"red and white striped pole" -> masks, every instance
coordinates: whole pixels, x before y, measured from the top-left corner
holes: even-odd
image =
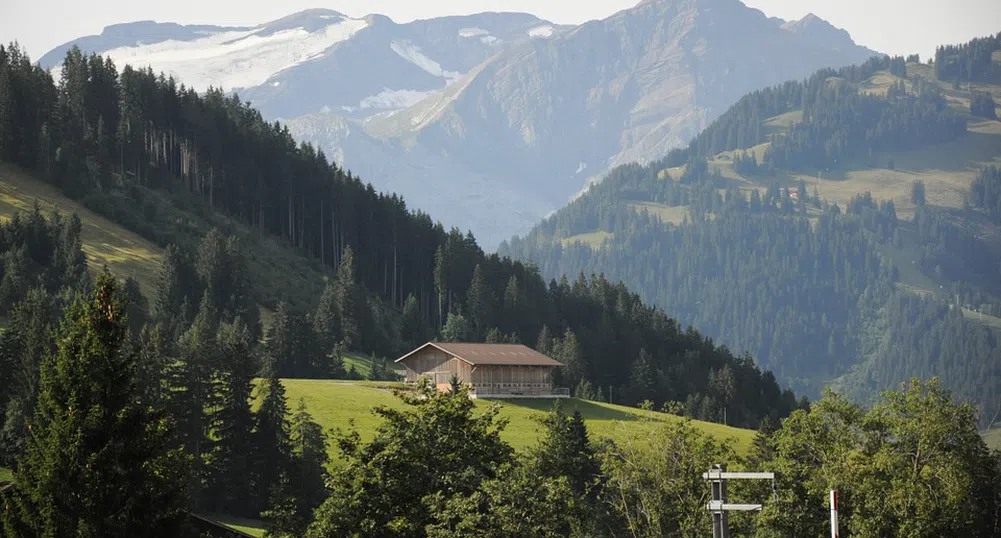
[[[838,516],[837,493],[833,488],[830,492],[831,528],[831,538],[839,538],[838,523]]]

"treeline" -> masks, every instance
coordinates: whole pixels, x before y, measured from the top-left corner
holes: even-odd
[[[936,48],[934,64],[936,77],[940,80],[953,82],[968,82],[997,83],[1001,82],[1001,63],[994,58],[994,54],[1001,50],[1001,32],[996,35],[974,39],[966,44],[940,46]]]
[[[764,413],[782,417],[797,405],[791,394],[784,395],[773,379],[693,330],[685,330],[659,310],[643,305],[636,295],[598,275],[564,283],[544,281],[536,268],[483,252],[471,234],[454,229],[446,232],[422,213],[410,213],[396,196],[380,195],[306,145],[295,146],[284,127],[266,124],[251,107],[214,89],[201,96],[165,77],[125,67],[119,77],[111,62],[70,50],[58,86],[13,45],[0,58],[6,110],[31,111],[31,119],[19,129],[2,157],[34,169],[73,196],[105,200],[119,192],[179,190],[203,198],[208,206],[279,238],[349,275],[322,294],[320,304],[300,300],[298,304],[274,305],[281,326],[306,328],[283,344],[290,359],[279,362],[281,375],[330,376],[326,359],[338,344],[341,350],[392,357],[439,335],[453,316],[453,337],[477,341],[501,338],[537,345],[544,333],[565,342],[571,332],[579,343],[579,369],[565,381],[628,395],[632,366],[644,352],[655,360],[654,376],[671,378],[670,385],[659,383],[653,401],[683,400],[696,393],[709,394],[709,373],[728,365],[755,401],[747,403],[740,424],[755,425]],[[205,290],[216,296],[208,309],[224,317],[239,316],[252,334],[257,330],[252,298],[258,295],[245,276],[229,268],[234,256],[225,237],[218,237],[211,248],[220,262],[212,274],[172,252],[168,257],[175,289],[162,299],[177,327],[196,318]],[[135,205],[121,200],[115,207]],[[466,319],[473,329],[461,330]],[[632,397],[618,402],[637,403]]]
[[[119,72],[111,60],[82,54],[76,47],[68,52],[57,84],[14,44],[0,51],[0,159],[37,171],[37,175],[115,221],[126,221],[140,233],[165,247],[172,239],[150,225],[144,215],[125,217],[129,211],[158,211],[143,199],[144,189],[185,193],[201,200],[210,209],[232,217],[266,235],[275,237],[336,269],[345,246],[354,245],[358,272],[365,287],[399,308],[413,294],[427,320],[434,318],[434,249],[445,241],[446,231],[423,212],[408,210],[400,197],[380,194],[347,171],[329,162],[324,154],[308,144],[297,144],[283,125],[266,123],[257,111],[235,96],[228,97],[219,89],[209,89],[203,96],[165,76],[127,66]]]
[[[904,151],[953,140],[966,133],[966,120],[947,108],[946,100],[936,85],[915,84],[915,94],[909,94],[902,84],[892,88],[885,97],[861,92],[855,89],[841,87],[837,84],[827,84],[816,95],[816,99],[804,103],[802,121],[794,124],[785,133],[772,136],[770,145],[764,154],[764,163],[769,167],[791,170],[810,171],[829,168],[848,157],[888,151]]]
[[[886,70],[901,78],[907,78],[906,65],[903,57],[876,56],[860,65],[847,66],[839,69],[822,69],[803,81],[792,81],[753,92],[743,97],[692,140],[687,148],[672,150],[659,164],[660,168],[680,166],[693,157],[708,158],[721,152],[747,148],[769,141],[769,130],[763,123],[770,118],[797,110],[809,111],[815,109],[822,113],[829,108],[856,105],[857,94],[856,85],[867,80],[879,71]],[[896,113],[913,114],[911,110],[899,108]],[[855,110],[848,114],[854,119],[860,119]],[[855,99],[847,95],[842,98],[841,93],[855,94]],[[804,113],[804,121],[809,120],[809,115]],[[877,118],[863,118],[867,122]]]

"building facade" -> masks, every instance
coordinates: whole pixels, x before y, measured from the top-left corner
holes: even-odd
[[[430,342],[395,360],[405,367],[407,383],[415,383],[422,377],[427,377],[441,390],[449,390],[451,377],[456,376],[461,383],[469,386],[473,397],[496,397],[501,398],[524,397],[548,398],[569,396],[569,389],[553,388],[553,371],[563,365],[557,361],[523,345],[507,344],[439,343]]]

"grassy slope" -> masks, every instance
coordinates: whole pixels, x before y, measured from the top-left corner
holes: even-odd
[[[0,467],[0,481],[9,481],[13,480],[13,476],[12,472],[8,469]]]
[[[233,529],[243,532],[256,537],[263,537],[265,533],[264,524],[258,520],[243,518],[221,514],[199,514],[203,517],[215,521]]]
[[[605,239],[611,238],[613,234],[600,230],[594,232],[578,234],[561,240],[564,246],[568,246],[574,243],[581,243],[589,245],[595,249],[600,248]]]
[[[373,361],[372,357],[360,355],[352,355],[350,354],[343,357],[345,369],[352,365],[356,372],[366,378],[370,372],[373,365]],[[391,363],[390,366],[402,373],[402,369],[396,367],[396,365]]]
[[[163,238],[192,249],[209,229],[217,227],[240,238],[262,308],[262,319],[267,327],[272,308],[283,298],[299,303],[311,302],[322,290],[324,283],[333,273],[314,260],[308,259],[272,238],[265,237],[233,220],[213,212],[199,203],[144,190],[147,204],[156,206],[156,213],[148,224]],[[36,201],[46,215],[55,208],[65,215],[76,213],[81,217],[83,247],[92,271],[100,271],[105,264],[119,277],[136,277],[148,299],[152,297],[163,253],[161,246],[90,210],[81,204],[66,197],[57,189],[35,178],[29,173],[15,166],[0,161],[0,218],[8,218],[17,212],[28,212]]]
[[[341,382],[325,380],[288,379],[283,381],[287,391],[289,406],[294,409],[299,399],[303,397],[310,412],[325,429],[338,427],[347,428],[351,419],[364,439],[371,439],[380,419],[371,412],[372,408],[379,405],[399,408],[404,406],[390,391],[387,384]],[[616,439],[649,430],[656,422],[677,419],[670,415],[596,402],[574,400],[563,401],[568,413],[577,408],[583,413],[593,437],[601,436]],[[536,422],[532,418],[535,414],[551,409],[552,400],[502,400],[501,416],[509,419],[510,423],[501,436],[518,450],[534,445],[538,437]],[[696,422],[699,428],[719,438],[734,438],[738,452],[744,452],[749,446],[756,432],[712,423]],[[485,408],[495,400],[477,400],[478,407]]]
[[[669,206],[652,202],[634,202],[628,204],[628,207],[638,212],[647,211],[651,216],[655,216],[666,222],[670,222],[676,224],[682,224],[687,217],[690,222],[691,216],[688,206]]]
[[[132,276],[138,280],[148,297],[154,289],[157,272],[162,259],[162,249],[136,234],[128,231],[62,195],[58,190],[33,178],[19,169],[6,163],[0,163],[0,216],[8,218],[17,212],[29,212],[36,201],[46,214],[57,208],[65,216],[75,212],[81,217],[83,247],[92,271],[99,271],[105,265],[122,278]]]

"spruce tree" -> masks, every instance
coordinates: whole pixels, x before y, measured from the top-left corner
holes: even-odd
[[[485,281],[481,266],[477,265],[473,271],[472,280],[467,294],[466,307],[474,332],[473,338],[478,339],[484,337],[487,330],[492,326],[493,318],[492,314],[493,302],[492,294]]]
[[[329,462],[327,451],[327,438],[320,425],[316,423],[308,411],[304,400],[300,399],[291,422],[292,460],[288,479],[284,480],[273,500],[276,501],[271,513],[275,516],[270,533],[276,535],[303,536],[312,519],[313,512],[329,495],[326,484],[329,476],[325,468]]]
[[[540,421],[545,430],[538,446],[533,450],[535,472],[539,476],[554,478],[567,477],[575,494],[597,498],[596,489],[600,472],[600,463],[590,442],[583,416],[578,409],[571,415],[567,415],[558,400],[553,410],[541,417]]]
[[[564,364],[563,368],[558,369],[558,381],[568,386],[574,386],[582,379],[586,378],[586,371],[583,359],[581,347],[574,332],[568,327],[558,345],[554,344],[555,356],[553,358]]]
[[[336,292],[335,299],[342,338],[348,349],[359,349],[363,342],[363,312],[366,306],[364,293],[357,282],[355,276],[355,266],[353,250],[349,247],[345,247],[336,277],[335,288]]]
[[[224,323],[219,327],[218,337],[220,381],[219,386],[219,408],[212,414],[213,429],[215,438],[211,461],[212,468],[210,473],[213,509],[219,512],[253,517],[251,492],[253,491],[252,470],[254,445],[252,437],[254,420],[250,404],[253,378],[256,371],[253,355],[253,340],[249,330],[239,317],[231,323]]]
[[[167,342],[165,333],[161,324],[152,325],[148,324],[141,329],[138,340],[138,353],[136,369],[136,378],[139,400],[146,405],[155,408],[165,407],[170,396],[170,359],[167,355]]]
[[[313,329],[318,346],[324,354],[331,352],[336,344],[341,340],[340,325],[336,297],[336,288],[334,284],[327,282],[312,317]]]
[[[651,356],[645,349],[641,349],[638,358],[634,360],[631,370],[629,381],[629,386],[630,396],[633,402],[637,404],[646,401],[651,401],[655,398],[657,393],[658,379],[657,373]]]
[[[195,304],[192,298],[200,298],[201,294],[200,286],[193,267],[187,256],[175,245],[169,245],[164,252],[164,257],[160,267],[154,303],[156,318],[164,327],[169,341],[177,337],[182,329],[193,316],[192,310]]]
[[[544,324],[541,329],[537,338],[537,342],[535,348],[538,352],[544,355],[548,355],[552,354],[553,340],[552,336],[547,325]]]
[[[425,342],[427,338],[427,332],[417,299],[413,294],[409,294],[404,304],[401,325],[401,337],[407,350],[413,349]]]
[[[125,307],[113,277],[106,273],[99,277],[93,297],[78,301],[68,308],[60,329],[57,352],[48,355],[43,365],[38,405],[33,417],[26,453],[19,460],[11,508],[4,512],[6,528],[16,536],[89,537],[178,536],[185,502],[183,454],[168,448],[171,432],[165,413],[139,404],[133,375],[136,358],[126,344],[127,326]]]
[[[276,366],[272,360],[268,359],[264,367],[263,377],[258,386],[256,399],[262,403],[256,414],[255,428],[253,437],[255,449],[254,471],[256,503],[260,511],[272,505],[272,497],[278,490],[282,482],[282,477],[289,472],[292,456],[292,449],[290,436],[289,413],[284,387],[277,375]]]
[[[0,466],[11,466],[25,447],[28,425],[34,412],[41,377],[40,373],[45,356],[52,352],[55,344],[52,333],[55,316],[52,297],[42,289],[37,288],[29,291],[24,301],[15,305],[10,314],[8,330],[4,334],[2,354],[9,377],[4,380],[7,385],[4,395],[7,401],[0,431]]]
[[[178,439],[192,459],[190,482],[191,497],[194,507],[201,507],[203,499],[202,490],[205,478],[204,459],[211,449],[210,435],[212,427],[209,410],[215,408],[218,403],[219,390],[218,351],[216,338],[217,326],[213,322],[216,316],[206,296],[192,326],[183,335],[179,344],[180,359],[175,365],[171,375],[172,383],[170,407],[178,423]]]

